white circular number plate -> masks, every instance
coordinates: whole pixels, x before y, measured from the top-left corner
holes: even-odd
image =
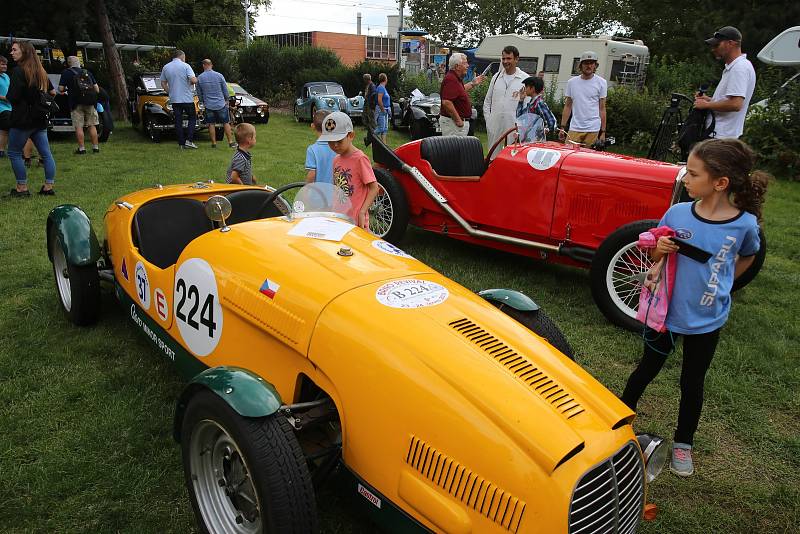
[[[204,259],[194,258],[182,263],[176,273],[173,299],[174,305],[174,314],[181,335],[189,350],[197,356],[205,356],[214,351],[220,339],[223,327],[223,315],[214,273],[210,265]]]
[[[134,280],[137,296],[144,310],[149,310],[151,302],[150,287],[146,269],[141,261],[138,261],[135,267],[135,275]]]
[[[372,242],[372,246],[377,249],[385,253],[405,258],[413,258],[413,257],[398,247],[386,241],[380,240],[376,240]]]
[[[538,148],[527,151],[527,161],[534,169],[541,170],[546,170],[554,166],[560,158],[560,152],[555,150],[547,149]]]
[[[376,299],[385,306],[396,308],[418,308],[434,306],[443,302],[449,297],[449,291],[443,286],[434,282],[416,279],[404,279],[386,283],[376,290]]]

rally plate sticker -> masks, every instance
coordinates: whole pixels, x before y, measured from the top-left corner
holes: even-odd
[[[438,283],[417,279],[403,279],[389,282],[378,288],[376,292],[376,300],[387,307],[400,308],[418,308],[434,306],[444,302],[449,296],[449,290]]]

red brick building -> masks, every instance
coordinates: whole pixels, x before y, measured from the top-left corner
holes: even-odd
[[[306,32],[267,35],[259,37],[271,40],[280,46],[315,46],[329,48],[335,52],[344,65],[350,65],[359,63],[367,59],[393,63],[396,58],[396,38],[358,34],[313,31]]]

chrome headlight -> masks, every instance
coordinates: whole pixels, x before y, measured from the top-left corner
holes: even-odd
[[[664,439],[658,436],[649,434],[637,434],[637,440],[642,451],[645,462],[646,479],[648,483],[652,482],[662,471],[666,463],[668,449]]]
[[[171,111],[173,111],[173,107],[171,102],[167,101],[164,106],[166,110]]]
[[[200,102],[198,104],[198,108],[200,111],[204,111],[205,110],[205,106],[204,103]]]
[[[336,101],[334,99],[330,98],[328,99],[326,99],[325,102],[328,107],[332,107],[336,105]]]
[[[436,104],[434,104],[430,106],[430,114],[438,116],[440,113],[440,105]]]
[[[687,174],[687,169],[684,165],[678,172],[676,176],[676,180],[673,189],[671,201],[670,206],[680,202],[684,189],[683,177]]]

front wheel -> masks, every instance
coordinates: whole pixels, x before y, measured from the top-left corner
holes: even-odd
[[[56,231],[51,230],[49,242],[56,288],[62,308],[72,323],[81,326],[93,324],[98,319],[100,308],[100,296],[99,275],[96,266],[76,266],[69,263],[66,258],[63,244]]]
[[[104,111],[98,114],[99,118],[98,124],[96,127],[99,142],[107,142],[113,130],[113,119],[109,111]]]
[[[181,443],[185,480],[200,530],[205,533],[282,533],[310,533],[319,530],[313,488],[303,453],[290,425],[284,418],[276,415],[257,418],[242,417],[212,391],[202,390],[192,398],[186,411],[181,430]]]
[[[510,317],[550,343],[555,348],[561,352],[570,359],[574,361],[575,359],[574,351],[563,333],[558,327],[541,309],[530,311],[521,311],[500,302],[490,301],[496,307]]]
[[[379,192],[369,209],[370,231],[377,236],[396,245],[400,242],[406,230],[409,219],[409,209],[405,191],[389,171],[379,168],[373,168],[379,187]]]
[[[428,136],[427,133],[428,128],[426,124],[421,120],[414,120],[411,125],[410,130],[410,134],[411,140],[415,140],[422,139]]]
[[[298,105],[295,105],[293,111],[295,121],[299,123],[302,122],[302,118],[300,115],[300,111],[297,106]]]
[[[156,123],[153,117],[149,115],[146,115],[143,124],[146,135],[148,136],[153,143],[160,143],[161,139],[161,133],[156,127]]]
[[[593,299],[604,316],[612,323],[631,331],[642,331],[643,325],[636,318],[641,288],[647,272],[653,264],[647,252],[637,248],[638,235],[659,225],[657,220],[644,220],[630,223],[621,227],[608,236],[595,253],[590,270],[590,282]]]

